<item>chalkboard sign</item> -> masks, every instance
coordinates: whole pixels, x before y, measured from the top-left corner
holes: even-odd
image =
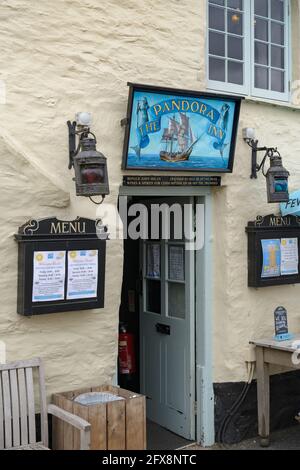
[[[278,307],[274,312],[275,330],[275,334],[276,336],[289,333],[288,332],[288,327],[287,310],[283,307]]]
[[[290,340],[292,337],[288,330],[288,324],[287,311],[284,307],[280,306],[279,305],[274,312],[275,332],[275,340],[279,341],[283,341]]]

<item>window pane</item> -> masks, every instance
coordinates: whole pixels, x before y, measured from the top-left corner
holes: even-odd
[[[243,0],[228,0],[227,5],[230,8],[241,10],[243,9]]]
[[[281,21],[284,21],[284,2],[281,0],[271,0],[271,18],[274,19]]]
[[[228,36],[228,57],[240,60],[243,60],[243,39],[238,38],[233,36]]]
[[[256,88],[265,89],[269,89],[269,72],[267,68],[261,67],[255,67],[255,86]]]
[[[257,17],[255,19],[255,39],[259,39],[264,41],[268,41],[268,21],[266,20],[261,19]]]
[[[225,56],[225,36],[226,35],[213,32],[209,32],[209,53],[215,55],[221,56]]]
[[[147,277],[156,278],[160,278],[160,245],[158,244],[152,243],[154,244],[148,244],[147,247],[147,269],[146,273]]]
[[[271,72],[271,87],[272,91],[275,91],[283,93],[284,91],[284,72],[272,69]]]
[[[228,61],[228,82],[231,83],[241,85],[243,84],[243,63]]]
[[[271,25],[271,42],[277,44],[284,45],[284,26],[277,23],[272,22]]]
[[[254,0],[255,17],[255,42],[254,47],[255,65],[255,81],[254,86],[259,89],[272,91],[282,93],[286,91],[285,83],[287,70],[286,72],[285,68],[287,66],[285,58],[286,37],[285,22],[287,19],[285,13],[285,0]]]
[[[219,59],[214,58],[210,57],[209,62],[209,79],[212,80],[220,81],[225,82],[225,60]]]
[[[225,0],[209,0],[209,3],[216,4],[224,6],[225,4]]]
[[[268,51],[269,47],[268,44],[263,43],[256,41],[255,42],[255,63],[263,65],[268,65],[269,60],[268,59]]]
[[[169,280],[178,281],[185,281],[185,250],[184,246],[176,245],[169,245],[168,250],[168,276]]]
[[[285,60],[284,59],[284,48],[279,47],[275,46],[272,46],[271,49],[271,66],[274,67],[284,69],[284,64]]]
[[[211,6],[209,8],[209,28],[224,31],[225,29],[225,9]]]
[[[185,318],[185,285],[183,284],[172,283],[168,283],[168,316],[183,319]]]
[[[231,11],[228,11],[228,17],[227,22],[228,32],[231,33],[238,35],[243,35],[243,15],[239,13]]]
[[[147,293],[146,298],[146,308],[147,312],[161,314],[161,285],[160,281],[150,280],[146,280],[146,289]]]
[[[261,16],[268,17],[268,0],[255,0],[255,14]]]

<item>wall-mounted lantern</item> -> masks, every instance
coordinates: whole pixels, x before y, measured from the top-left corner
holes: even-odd
[[[251,172],[250,179],[257,179],[257,173],[261,170],[266,179],[267,187],[267,195],[269,203],[275,203],[288,202],[289,200],[288,179],[290,174],[283,166],[281,156],[277,148],[270,147],[259,147],[258,142],[255,138],[254,129],[246,128],[243,131],[243,135],[244,141],[252,148]],[[257,161],[257,153],[264,151],[265,156],[259,165]],[[270,167],[266,173],[265,169],[265,165],[268,158],[270,159]]]
[[[67,123],[69,131],[69,170],[74,166],[75,174],[76,196],[82,196],[89,197],[94,203],[99,204],[103,202],[105,196],[109,194],[109,187],[107,167],[107,160],[105,156],[96,150],[96,136],[90,131],[91,119],[91,113],[77,113],[74,122],[68,121]],[[91,198],[98,195],[102,196],[102,200],[98,203]],[[78,145],[76,142],[76,136],[78,136]]]

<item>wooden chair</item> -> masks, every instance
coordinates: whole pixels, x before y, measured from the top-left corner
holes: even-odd
[[[46,398],[45,381],[43,364],[41,359],[36,358],[34,359],[15,362],[7,364],[0,364],[0,449],[23,450],[48,450],[48,413],[80,430],[80,448],[83,450],[88,450],[90,446],[90,432],[91,426],[87,421],[64,410],[55,405],[47,405]],[[41,441],[37,442],[35,415],[35,395],[33,375],[35,368],[39,376],[39,387],[41,423]]]

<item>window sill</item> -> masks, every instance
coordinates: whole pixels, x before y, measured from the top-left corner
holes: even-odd
[[[234,93],[224,90],[219,90],[219,91],[214,88],[208,87],[207,85],[206,90],[207,91],[212,92],[218,94],[218,93],[223,94],[225,94],[229,96],[240,96],[245,99],[243,100],[246,102],[260,104],[265,104],[270,106],[281,107],[289,109],[295,111],[300,111],[300,103],[297,105],[290,102],[284,101],[279,101],[266,98],[254,97],[255,96],[246,95],[239,93]]]
[[[271,99],[258,98],[249,96],[246,96],[245,99],[246,102],[260,104],[265,104],[270,106],[281,107],[293,110],[294,111],[300,111],[300,105],[296,105],[292,103],[288,102],[271,100]]]

